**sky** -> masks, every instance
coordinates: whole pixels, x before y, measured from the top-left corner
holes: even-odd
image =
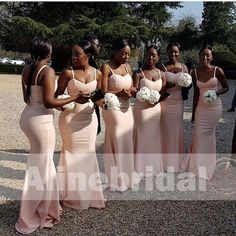
[[[185,2],[181,2],[182,8],[174,9],[172,9],[169,11],[173,13],[173,18],[172,22],[173,24],[178,23],[178,21],[182,18],[186,17],[187,16],[191,16],[195,18],[198,25],[199,24],[200,24],[202,20],[202,18],[203,2],[201,1],[183,1]]]

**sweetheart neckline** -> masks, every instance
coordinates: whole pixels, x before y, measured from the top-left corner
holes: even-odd
[[[110,77],[114,75],[116,75],[122,77],[126,77],[128,75],[131,77],[129,73],[127,73],[127,74],[123,76],[124,75],[118,75],[120,74],[112,73],[114,74],[110,75]]]
[[[95,81],[97,80],[95,79],[86,83],[84,83],[78,80],[73,78],[72,80],[74,80],[81,83],[81,84],[86,85]],[[69,83],[71,81],[70,79]]]
[[[149,80],[147,81],[154,82],[161,81],[163,80],[159,79],[155,81],[150,80],[145,77],[143,77],[142,79],[141,77],[141,81],[143,79]]]
[[[216,79],[216,77],[213,77],[211,78],[205,82],[203,82],[197,79],[197,81],[198,81],[204,84],[208,82],[212,79]]]

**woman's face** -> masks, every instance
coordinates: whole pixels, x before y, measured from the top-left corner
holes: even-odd
[[[168,57],[170,62],[177,62],[179,58],[180,52],[178,47],[177,46],[173,46],[171,47],[170,47],[167,53],[168,53]]]
[[[128,61],[130,57],[131,50],[129,46],[125,46],[125,47],[118,51],[115,51],[114,57],[119,63],[124,64],[127,62],[128,62]]]
[[[202,50],[199,56],[199,63],[202,65],[209,65],[210,63],[213,59],[212,53],[211,50],[207,49],[203,49],[205,50]]]
[[[80,46],[76,45],[74,45],[72,49],[72,62],[73,66],[82,66],[86,65],[87,62],[88,64],[88,58],[89,58],[88,56]]]
[[[147,52],[145,56],[145,64],[149,66],[155,66],[155,65],[159,59],[159,56],[155,48],[150,48]]]

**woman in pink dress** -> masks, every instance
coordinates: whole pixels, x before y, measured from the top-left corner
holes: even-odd
[[[30,149],[26,167],[26,172],[23,192],[21,202],[20,214],[15,226],[16,230],[23,234],[29,234],[38,228],[51,227],[60,221],[59,191],[58,187],[56,170],[53,161],[53,156],[55,144],[55,131],[53,123],[54,110],[52,108],[60,107],[77,99],[78,95],[73,96],[65,99],[54,99],[55,87],[55,73],[53,69],[48,66],[52,51],[52,45],[50,41],[42,38],[33,38],[31,52],[34,60],[32,64],[25,67],[22,74],[22,87],[24,98],[26,105],[21,115],[19,125],[27,137],[30,143]]]
[[[89,42],[85,40],[74,45],[72,49],[72,66],[63,70],[58,80],[58,86],[56,94],[61,96],[67,88],[68,95],[73,96],[80,93],[84,95],[84,97],[77,101],[75,107],[71,110],[65,110],[61,112],[59,119],[59,125],[62,141],[62,146],[60,159],[58,169],[58,177],[60,192],[60,198],[64,206],[70,207],[76,209],[86,209],[90,207],[100,209],[105,207],[105,203],[104,199],[96,153],[95,150],[96,136],[98,123],[94,107],[94,103],[90,100],[91,95],[96,89],[101,87],[101,81],[102,75],[100,71],[89,65],[89,58],[93,51],[93,45]]]
[[[108,186],[112,189],[119,191],[124,191],[128,188],[132,188],[134,184],[138,182],[138,177],[134,170],[133,140],[133,114],[130,106],[130,102],[132,83],[131,69],[128,63],[131,51],[128,42],[124,39],[117,39],[113,44],[113,49],[114,53],[112,59],[107,63],[103,64],[101,69],[103,74],[102,88],[105,93],[114,93],[118,97],[120,104],[120,110],[107,110],[103,109],[102,113],[105,124],[104,158],[105,172],[106,176],[108,179]]]
[[[192,122],[194,122],[194,129],[193,131],[191,149],[190,147],[191,154],[187,162],[188,162],[187,169],[195,175],[199,175],[200,178],[208,179],[212,178],[216,163],[216,138],[215,133],[217,124],[220,117],[222,113],[222,103],[219,95],[225,93],[229,90],[227,81],[224,74],[223,69],[210,65],[213,58],[212,52],[212,48],[208,46],[201,48],[199,55],[199,66],[192,73],[194,88],[193,108],[192,115]],[[203,98],[203,94],[208,90],[214,90],[218,98],[212,103],[206,103]]]
[[[167,92],[171,93],[170,97],[161,103],[161,138],[162,142],[163,162],[164,170],[168,172],[177,172],[181,171],[181,165],[183,160],[184,148],[184,140],[183,117],[183,98],[182,91],[181,87],[177,84],[177,80],[182,72],[188,73],[187,67],[183,64],[179,62],[180,50],[180,45],[177,43],[172,43],[167,46],[168,62],[164,65],[163,63],[160,68],[166,74],[167,82],[166,86]]]
[[[147,101],[143,102],[136,100],[134,106],[134,119],[135,123],[134,136],[135,169],[140,175],[145,176],[155,175],[160,174],[163,170],[162,156],[160,124],[161,112],[161,108],[160,103],[153,105]],[[166,78],[165,73],[154,67],[159,59],[159,49],[154,45],[150,45],[146,50],[144,66],[134,73],[133,77],[134,81],[134,87],[139,88],[146,87],[151,90],[157,90],[159,93],[166,83]]]

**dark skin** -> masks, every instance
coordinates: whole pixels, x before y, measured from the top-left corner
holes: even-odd
[[[113,72],[118,75],[124,76],[128,74],[126,73],[132,74],[131,68],[128,62],[128,60],[130,56],[131,51],[129,46],[125,46],[125,47],[118,51],[115,51],[113,57],[109,62],[102,65],[101,69],[103,76],[102,85],[102,89],[104,93],[108,93],[107,92],[116,94],[119,97],[132,97],[136,91],[136,90],[132,85],[130,89],[124,89],[120,91],[115,91],[110,89],[108,85],[109,78],[112,74],[110,70],[111,67],[113,71]],[[126,70],[125,66],[127,67],[128,71]]]
[[[37,80],[37,85],[42,87],[43,99],[43,103],[46,108],[58,108],[64,106],[64,105],[74,101],[78,98],[79,95],[73,96],[69,98],[61,99],[57,99],[54,97],[55,89],[55,71],[50,67],[45,67],[40,73]],[[25,84],[27,84],[27,80],[30,72],[30,65],[27,65],[24,69],[22,75],[22,87],[24,99],[25,103],[26,101],[26,89]],[[39,70],[42,66],[47,65],[50,60],[51,54],[45,59],[41,59],[43,60],[36,61],[36,67],[34,71],[32,82],[33,83],[30,84],[35,85],[35,79],[37,74]]]
[[[159,57],[158,53],[155,48],[150,48],[145,55],[145,60],[144,65],[142,69],[146,79],[153,81],[158,81],[156,80],[162,79],[162,88],[164,88],[166,83],[166,79],[165,72],[164,74],[161,70],[161,77],[159,77],[159,71],[155,66],[159,59]],[[134,71],[133,79],[134,83],[134,87],[135,87],[138,89],[140,86],[140,80],[143,79],[143,75],[141,71],[139,70],[135,72]]]
[[[183,67],[183,71],[186,73],[188,73],[188,70],[186,65],[180,63],[179,60],[180,52],[178,47],[177,46],[173,46],[169,48],[167,52],[168,56],[168,61],[165,66],[166,66],[167,71],[174,73],[178,73],[182,71],[182,65]],[[174,87],[176,83],[168,82],[166,84],[166,89],[169,88]],[[164,67],[161,65],[159,69],[163,71],[164,72],[166,71]]]
[[[213,60],[212,51],[209,49],[206,49],[202,50],[199,56],[199,65],[196,70],[197,75],[196,79],[195,71],[194,70],[191,74],[193,81],[194,91],[193,102],[192,117],[191,122],[194,122],[195,118],[195,113],[199,98],[199,94],[200,94],[199,90],[197,86],[197,79],[201,82],[204,83],[208,82],[209,80],[213,78],[215,66],[211,65],[211,61]],[[229,89],[228,83],[226,79],[225,75],[222,69],[218,67],[217,67],[215,76],[217,77],[222,87],[222,88],[216,91],[217,97],[218,95],[226,93]]]
[[[91,83],[94,79],[94,68],[90,66],[88,61],[90,55],[86,54],[83,49],[79,46],[78,45],[74,45],[72,49],[72,62],[74,73],[75,79],[84,84]],[[70,68],[65,68],[62,72],[58,80],[58,87],[56,92],[56,96],[63,94],[68,84],[68,83],[72,78],[72,72]],[[88,102],[91,96],[91,94],[87,94],[81,93],[80,94],[79,98],[75,101],[78,103],[83,104]],[[101,72],[98,70],[96,70],[97,88],[101,88],[101,84],[102,76]],[[102,106],[103,102],[102,101],[98,101],[96,103],[98,106]]]

